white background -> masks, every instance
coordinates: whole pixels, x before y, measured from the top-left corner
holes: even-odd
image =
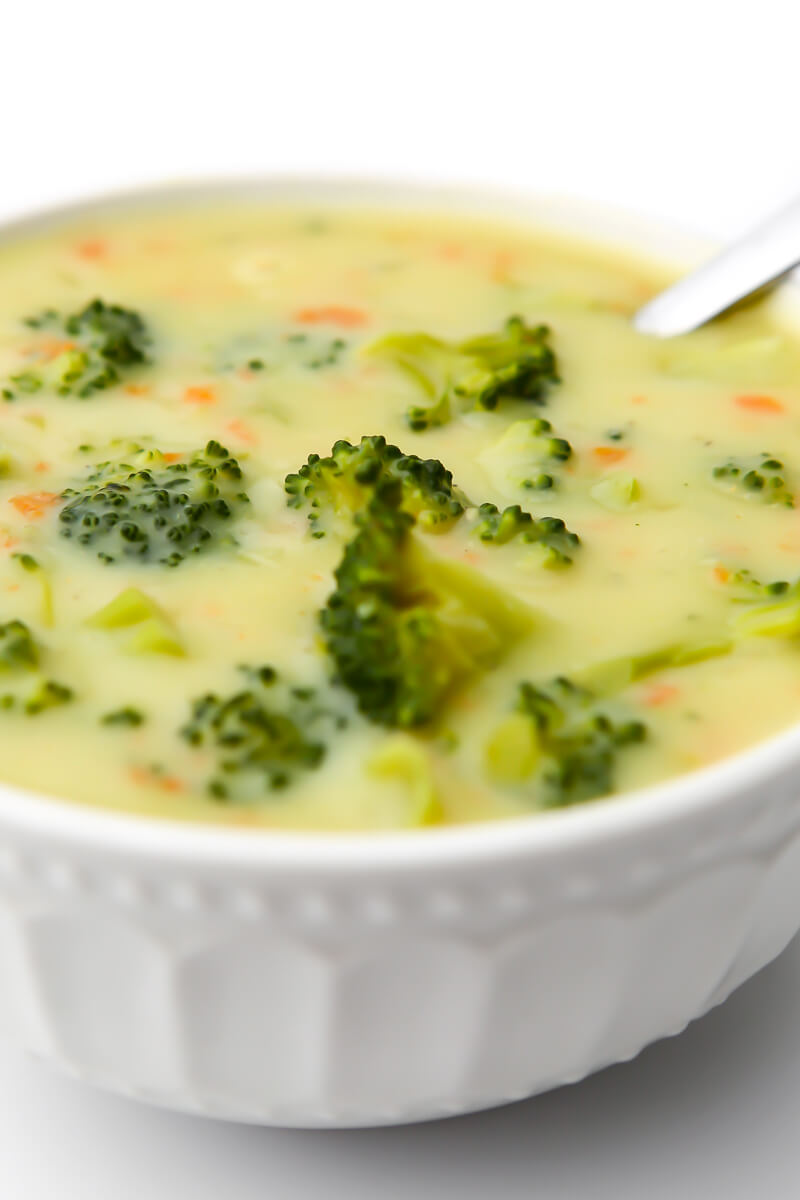
[[[551,0],[547,3],[462,0],[225,2],[58,3],[5,0],[0,65],[0,213],[143,179],[280,169],[390,174],[519,185],[591,197],[728,236],[800,190],[800,94],[797,59],[800,12],[796,0],[669,0]],[[795,1197],[800,1189],[800,947],[797,942],[780,961],[689,1032],[585,1083],[503,1111],[414,1129],[339,1134],[295,1133],[228,1127],[141,1109],[47,1074],[0,1046],[0,1193],[5,1200],[250,1200],[457,1198],[637,1198]]]

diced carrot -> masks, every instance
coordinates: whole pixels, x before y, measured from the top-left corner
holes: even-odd
[[[785,407],[783,403],[774,397],[768,395],[754,394],[747,394],[736,396],[735,402],[738,406],[748,411],[763,413],[781,413],[785,411]]]
[[[185,403],[200,405],[210,405],[216,403],[217,398],[215,390],[211,387],[207,386],[191,386],[186,388],[183,395],[183,399]]]
[[[9,534],[0,535],[0,548],[7,550],[13,549],[18,543],[18,539]]]
[[[497,251],[493,257],[490,272],[490,276],[492,281],[500,283],[509,283],[510,271],[514,261],[514,253],[508,249]]]
[[[109,248],[106,240],[99,238],[91,238],[78,243],[75,248],[76,254],[81,258],[90,261],[96,261],[101,260],[107,257]]]
[[[69,340],[49,338],[39,343],[36,348],[37,356],[49,362],[63,354],[75,349],[75,343]]]
[[[178,452],[168,452],[163,454],[164,461],[168,463],[173,463],[178,461],[184,456]]]
[[[157,254],[168,253],[174,249],[174,241],[166,237],[153,237],[143,241],[141,244],[144,251],[151,254]]]
[[[460,261],[464,259],[465,255],[465,248],[462,244],[455,242],[444,242],[438,248],[438,255],[446,261]]]
[[[37,492],[28,494],[22,494],[10,498],[9,502],[16,508],[19,513],[32,519],[38,519],[42,517],[47,509],[59,500],[58,494],[47,492]]]
[[[605,465],[613,465],[622,461],[629,453],[628,449],[622,447],[602,446],[598,446],[593,448],[592,452],[597,459]]]
[[[152,769],[140,766],[132,766],[129,772],[131,778],[135,783],[145,786],[153,786],[167,792],[176,792],[184,790],[184,783],[175,776],[163,775]]]
[[[631,403],[637,406],[642,405],[647,403],[647,397],[641,395],[637,395],[632,398]]]
[[[41,461],[36,463],[34,468],[36,472],[42,473],[46,472],[50,470],[50,464],[44,461]]]
[[[680,693],[680,689],[676,686],[671,684],[652,684],[645,692],[642,699],[645,705],[652,708],[662,706],[670,702],[678,697]]]
[[[216,621],[224,615],[224,610],[223,606],[217,603],[210,602],[202,605],[199,610],[202,615]]]
[[[129,383],[124,386],[124,391],[128,394],[134,396],[139,396],[148,394],[151,391],[150,386],[145,384]]]
[[[367,315],[362,309],[340,305],[328,305],[316,307],[309,307],[298,310],[293,314],[293,319],[297,322],[303,324],[330,324],[340,326],[344,328],[357,328],[366,325],[368,321]]]
[[[712,573],[715,580],[722,584],[726,583],[730,577],[730,571],[726,568],[720,565],[716,565],[713,569]]]
[[[227,431],[244,442],[251,445],[257,445],[259,441],[257,434],[240,419],[234,419],[228,423],[226,427]]]

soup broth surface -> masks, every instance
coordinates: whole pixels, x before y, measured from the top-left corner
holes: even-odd
[[[464,216],[218,203],[94,214],[10,237],[0,247],[0,779],[53,796],[140,814],[268,828],[392,829],[516,816],[640,787],[718,760],[791,724],[800,712],[800,509],[800,341],[762,301],[687,337],[663,342],[635,333],[630,316],[668,280],[653,264],[527,228]],[[452,473],[454,492],[432,515],[386,479],[352,484],[344,452],[319,490],[313,468],[286,492],[285,479],[341,441],[377,437]],[[342,581],[343,559],[371,566],[378,509],[395,522],[383,583]],[[388,676],[375,683],[376,659],[351,670],[372,605],[384,605],[375,637]],[[352,623],[346,637],[329,599],[337,587]]]

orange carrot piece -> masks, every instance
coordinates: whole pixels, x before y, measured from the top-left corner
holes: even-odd
[[[222,605],[215,603],[206,603],[201,606],[199,610],[202,615],[211,619],[216,620],[224,616],[225,611]]]
[[[637,406],[642,405],[647,403],[647,397],[641,395],[637,395],[632,398],[631,403]]]
[[[661,684],[653,684],[648,688],[643,697],[643,703],[647,706],[652,708],[662,706],[677,698],[680,694],[680,690],[677,686],[670,684],[663,683]]]
[[[785,411],[785,407],[783,403],[774,397],[768,395],[752,394],[747,394],[736,396],[735,402],[738,406],[748,411],[763,413],[781,413]]]
[[[168,463],[173,463],[178,461],[184,456],[178,452],[168,452],[163,454],[164,461]]]
[[[455,242],[445,242],[440,245],[438,249],[438,253],[441,258],[447,261],[460,261],[464,259],[466,253],[465,248],[462,244]]]
[[[215,390],[211,387],[207,386],[191,386],[186,388],[183,395],[183,399],[185,403],[200,405],[210,405],[216,403],[217,398]]]
[[[148,394],[150,391],[150,386],[145,384],[128,383],[123,387],[126,394],[134,396],[139,396]]]
[[[730,571],[724,567],[719,565],[714,567],[712,573],[715,580],[722,584],[726,583],[730,577]]]
[[[9,502],[19,513],[32,519],[38,519],[42,517],[47,509],[59,500],[58,494],[43,491],[34,493],[18,495],[10,498]]]
[[[50,464],[44,461],[40,461],[35,464],[35,471],[41,473],[46,472],[50,470]]]
[[[78,243],[75,248],[76,255],[81,258],[88,261],[98,261],[107,257],[109,248],[107,243],[104,239],[98,238],[91,238]]]
[[[511,268],[514,262],[515,255],[510,249],[496,251],[493,257],[490,272],[490,277],[493,282],[502,283],[508,283],[509,281]]]
[[[131,778],[135,783],[145,786],[153,786],[167,792],[176,792],[184,790],[184,783],[175,776],[161,775],[149,768],[138,766],[132,766],[129,772]]]
[[[319,324],[329,324],[336,325],[346,328],[357,328],[366,325],[368,321],[367,315],[362,309],[340,305],[326,305],[328,306],[310,307],[299,309],[293,314],[293,318],[297,323],[314,325]]]
[[[49,362],[60,356],[62,354],[75,349],[75,343],[69,340],[49,338],[39,343],[36,348],[37,357]]]
[[[228,423],[226,427],[227,431],[244,442],[251,445],[257,445],[259,441],[257,434],[247,425],[241,419],[234,419]]]
[[[593,448],[592,452],[599,461],[605,465],[613,465],[622,461],[629,453],[628,449],[620,447],[604,446],[598,446]]]

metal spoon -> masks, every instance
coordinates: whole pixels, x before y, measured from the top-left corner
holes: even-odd
[[[649,335],[666,338],[688,333],[784,275],[800,263],[800,199],[797,199],[712,259],[658,295],[635,314],[633,324],[638,331]]]

